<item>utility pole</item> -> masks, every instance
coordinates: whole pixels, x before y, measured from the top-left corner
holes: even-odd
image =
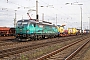
[[[82,7],[80,7],[81,11],[81,36],[82,34]],[[84,5],[82,4],[76,4],[70,3],[66,3],[67,6],[67,4],[76,5]]]
[[[7,0],[7,2],[8,4],[8,0]]]
[[[57,24],[57,13],[56,15],[56,26]]]
[[[82,6],[81,8],[81,35],[82,33]]]
[[[44,19],[44,13],[42,13],[42,22]]]
[[[89,19],[89,34],[90,32],[90,17],[88,17]]]
[[[36,0],[36,19],[39,20],[39,19],[38,16],[39,18],[38,13],[38,0]]]
[[[22,14],[22,18],[23,20],[23,16]]]
[[[16,11],[18,10],[15,10],[15,14],[14,23],[14,29],[16,26]]]

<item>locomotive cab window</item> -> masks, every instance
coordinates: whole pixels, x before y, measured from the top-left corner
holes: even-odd
[[[32,24],[34,25],[35,28],[36,26],[36,24]]]

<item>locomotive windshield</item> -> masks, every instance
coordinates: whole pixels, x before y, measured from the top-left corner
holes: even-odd
[[[17,26],[27,26],[28,24],[28,22],[20,21],[18,21],[17,24]]]
[[[29,24],[29,20],[20,20],[17,22],[17,26],[27,26]]]

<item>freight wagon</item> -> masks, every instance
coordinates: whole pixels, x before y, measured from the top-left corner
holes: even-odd
[[[64,34],[64,27],[59,25],[57,27],[59,34],[58,32],[58,36],[63,36]]]
[[[10,36],[15,34],[15,28],[5,27],[0,27],[0,36]]]
[[[83,33],[86,34],[88,34],[90,31],[90,30],[86,29],[85,29]]]
[[[68,30],[65,30],[64,27],[66,25],[60,25],[62,26],[58,25],[57,26],[58,32],[58,36],[61,37],[68,36]]]
[[[75,28],[68,28],[68,34],[71,35],[77,35],[78,34],[78,30]]]
[[[10,28],[9,33],[10,36],[15,36],[15,28]]]

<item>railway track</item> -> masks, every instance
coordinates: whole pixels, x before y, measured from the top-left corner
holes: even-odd
[[[64,59],[66,60],[70,60],[71,59],[83,48],[90,40],[89,40],[84,43],[78,48],[68,56]]]
[[[46,42],[46,43],[34,44],[34,45],[26,45],[27,46],[13,47],[13,48],[3,49],[3,50],[0,50],[0,58],[3,58],[7,56],[14,55],[14,54],[18,54],[26,51],[33,50],[33,49],[39,48],[39,47],[47,46],[52,44],[60,43],[61,42],[61,40],[57,40],[57,41],[56,40],[55,41],[53,41],[52,42],[50,41],[50,42]],[[71,38],[65,39],[65,40],[70,40]],[[62,40],[62,41],[64,41]]]
[[[0,41],[0,46],[5,46],[16,45],[19,44],[17,45],[22,44],[28,44],[29,43],[30,45],[32,42],[33,41],[25,42],[18,42],[13,39],[11,41],[9,40],[5,41],[7,40],[3,41]],[[72,39],[73,37],[73,39],[77,37],[75,36],[71,37],[61,38],[61,41],[63,39],[67,39],[65,38],[69,39]],[[53,39],[57,39],[59,38],[55,38]],[[79,35],[77,38],[80,37]],[[37,42],[36,40],[35,42]],[[65,40],[63,40],[63,41],[64,41]],[[40,43],[40,42],[39,41],[39,43]],[[31,42],[31,43],[30,43],[30,42]]]
[[[18,47],[13,48],[0,51],[1,55],[0,53],[0,58],[2,58],[6,56],[9,56],[9,54],[12,55],[24,52],[30,50],[35,49],[40,47],[47,46],[53,44],[60,43],[62,41],[58,40],[60,41],[55,41],[43,43],[39,44],[31,45],[26,46]]]
[[[4,41],[2,43],[0,43],[0,46],[3,46],[4,47],[4,46],[21,45],[23,44],[23,45],[26,45],[26,44],[33,44],[34,43],[34,44],[37,44],[35,42],[41,43],[39,41],[18,42],[14,41],[12,42],[12,41],[7,41],[7,42],[4,42]],[[74,35],[73,37],[59,38],[61,41],[66,41],[66,39],[68,40],[73,38],[76,38]],[[55,40],[54,41],[56,40],[59,41],[58,38],[54,38]],[[48,42],[51,42],[52,40],[50,41],[50,39],[48,40]],[[64,39],[62,40],[62,39]],[[77,37],[78,38],[78,37]],[[2,49],[2,48],[1,49]]]
[[[40,58],[35,59],[37,60],[69,60],[73,57],[76,55],[74,54],[76,54],[87,44],[90,40],[89,41],[90,38],[88,38],[84,40],[80,40],[65,46],[61,48],[50,53],[40,57]],[[76,46],[75,47],[75,45],[76,45]],[[79,47],[78,48],[78,46],[79,46]]]

